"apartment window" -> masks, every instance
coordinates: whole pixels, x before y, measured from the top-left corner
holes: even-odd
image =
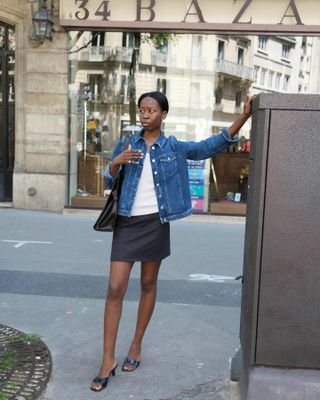
[[[91,45],[95,47],[104,47],[105,41],[105,37],[106,33],[104,32],[92,32],[92,40]]]
[[[266,74],[267,70],[264,68],[262,68],[260,78],[260,85],[263,86],[265,85]]]
[[[166,83],[167,83],[166,79],[158,78],[157,81],[157,91],[159,91],[165,94],[166,94]]]
[[[224,59],[225,43],[224,41],[220,40],[218,42],[218,59]]]
[[[129,48],[133,48],[134,46],[134,34],[132,33],[123,33],[122,44],[123,47]]]
[[[268,87],[271,88],[273,87],[274,73],[273,71],[269,71],[268,82]]]
[[[244,49],[242,48],[238,48],[238,63],[239,65],[243,65],[244,63]]]
[[[281,77],[281,73],[277,73],[276,76],[275,85],[275,89],[280,89]]]
[[[192,82],[191,85],[191,94],[192,104],[194,108],[199,108],[200,98],[200,83],[196,82]]]
[[[97,102],[101,100],[100,98],[102,89],[102,75],[98,74],[89,74],[89,83],[90,91],[92,95],[92,101]]]
[[[259,72],[260,71],[260,67],[256,66],[254,66],[254,82],[256,83],[258,82]]]
[[[238,92],[236,92],[236,97],[235,99],[236,107],[240,107],[241,106],[242,92],[240,91]]]
[[[287,59],[289,59],[290,46],[287,44],[282,44],[282,58]]]
[[[266,36],[258,36],[258,49],[265,51],[266,51],[267,41],[267,40]]]
[[[202,55],[202,47],[203,49],[202,42],[202,36],[196,36],[193,41],[192,44],[192,58],[200,58]]]
[[[288,91],[290,77],[289,75],[285,75],[284,78],[283,85],[283,89],[284,91]]]
[[[223,89],[222,87],[218,87],[215,92],[215,103],[217,104],[221,104],[221,103],[223,96]]]

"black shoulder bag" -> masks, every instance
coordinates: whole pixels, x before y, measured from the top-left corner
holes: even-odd
[[[120,194],[123,178],[123,166],[120,172],[114,183],[113,187],[109,195],[105,205],[93,227],[95,231],[110,232],[114,231],[117,214],[117,205]],[[125,143],[128,145],[130,138],[129,136],[124,136],[122,139],[122,152],[126,146]]]

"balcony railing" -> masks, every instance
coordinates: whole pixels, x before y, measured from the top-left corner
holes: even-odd
[[[85,50],[82,50],[79,55],[80,61],[110,61],[127,62],[131,62],[132,55],[133,49],[131,48],[117,46],[117,47],[93,46]]]
[[[253,68],[248,67],[243,65],[241,65],[228,61],[222,59],[218,59],[217,61],[216,59],[216,72],[243,79],[247,79],[253,81],[254,72]]]

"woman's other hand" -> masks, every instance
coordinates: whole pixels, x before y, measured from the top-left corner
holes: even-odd
[[[246,101],[245,101],[243,109],[243,113],[248,119],[252,114],[252,103],[256,95],[251,95],[253,96],[247,95]]]
[[[110,171],[110,173],[113,177],[117,171],[122,164],[138,164],[140,159],[144,157],[143,153],[139,150],[133,150],[130,144],[127,149],[120,153],[119,155],[114,158],[111,164]]]

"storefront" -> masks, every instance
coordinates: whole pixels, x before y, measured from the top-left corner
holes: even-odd
[[[64,208],[101,208],[108,193],[100,174],[110,160],[114,145],[122,134],[132,134],[140,129],[136,102],[141,92],[159,90],[166,94],[170,102],[170,112],[163,127],[166,135],[174,135],[180,140],[201,140],[231,125],[241,111],[246,94],[262,92],[320,93],[320,76],[318,58],[320,47],[318,34],[320,30],[315,17],[320,9],[318,1],[286,0],[275,1],[259,0],[131,0],[104,1],[98,0],[69,0],[46,2],[55,24],[52,40],[37,41],[31,33],[32,23],[31,19],[37,8],[34,2],[8,1],[0,14],[5,29],[16,29],[20,38],[23,32],[30,32],[23,39],[16,50],[7,46],[3,57],[12,57],[4,70],[2,66],[3,110],[20,110],[14,119],[14,111],[2,113],[2,142],[11,150],[15,144],[15,155],[7,149],[1,153],[0,193],[4,193],[0,201],[12,201],[14,207],[60,211]],[[189,162],[190,188],[195,212],[220,214],[245,215],[250,142],[250,122],[241,129],[239,143],[216,157],[199,163]],[[21,71],[16,83],[16,107],[13,86],[14,69]],[[3,179],[11,173],[13,177],[13,188]],[[18,64],[13,68],[15,55]]]

